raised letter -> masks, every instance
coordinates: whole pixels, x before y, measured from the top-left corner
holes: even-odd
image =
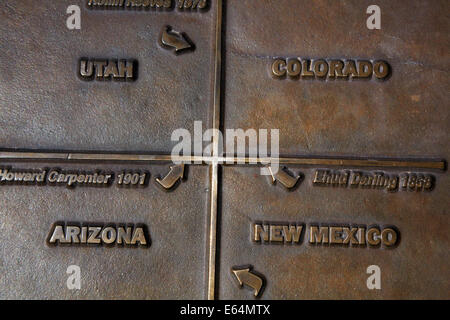
[[[320,227],[320,233],[319,231],[319,227],[315,226],[311,226],[310,229],[310,238],[309,242],[312,243],[322,243],[327,244],[329,241],[329,228],[327,227]]]

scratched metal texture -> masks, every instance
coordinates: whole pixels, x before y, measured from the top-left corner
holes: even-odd
[[[449,245],[448,192],[450,185],[447,173],[435,175],[437,183],[435,190],[428,192],[399,191],[392,193],[382,190],[313,186],[312,181],[315,169],[310,168],[290,167],[291,173],[303,173],[304,179],[294,191],[287,191],[280,184],[272,185],[268,177],[261,176],[258,168],[225,167],[223,171],[223,189],[221,210],[220,261],[218,297],[222,299],[250,299],[254,293],[250,290],[236,290],[237,282],[231,272],[233,266],[250,264],[266,278],[266,287],[261,299],[447,299],[449,291]],[[250,225],[254,222],[300,223],[308,225],[376,225],[381,227],[394,226],[400,231],[400,242],[393,248],[350,247],[337,245],[316,245],[308,243],[309,230],[304,230],[305,237],[301,244],[264,244],[252,242],[253,232]],[[371,265],[378,265],[381,269],[381,290],[368,290],[366,268]],[[403,171],[390,171],[391,175]]]
[[[116,172],[120,170],[149,171],[151,175],[150,184],[145,188],[120,187],[113,185],[107,188],[97,187],[77,187],[70,189],[64,186],[0,186],[1,207],[0,238],[0,299],[205,299],[205,286],[206,244],[207,208],[207,167],[190,166],[187,178],[176,192],[165,192],[153,179],[167,172],[166,165],[73,164],[45,163],[8,164],[17,168],[59,168],[63,170],[78,170],[93,171],[97,169]],[[73,222],[146,224],[152,242],[148,248],[65,246],[47,246],[46,241],[51,227],[56,221]],[[67,277],[66,270],[69,265],[78,265],[81,269],[81,290],[68,290],[66,286]]]
[[[2,148],[126,151],[170,152],[172,147],[171,132],[178,128],[193,129],[194,120],[202,121],[205,127],[210,124],[211,72],[213,64],[214,11],[142,10],[89,10],[85,0],[63,1],[19,1],[7,0],[0,3],[0,98],[0,144]],[[81,81],[77,75],[79,59],[83,57],[102,59],[135,59],[138,63],[138,78],[135,82],[95,81]],[[196,46],[195,54],[186,54],[181,57],[159,46],[159,38],[166,24],[186,33]],[[66,26],[66,8],[73,4],[81,6],[81,30],[68,30]]]
[[[444,12],[448,12],[448,1],[376,1],[382,11],[382,30],[368,30],[366,26],[366,9],[371,3],[363,1],[340,1],[322,0],[316,1],[288,0],[272,1],[232,0],[226,1],[224,74],[225,82],[223,107],[225,128],[280,129],[280,153],[288,155],[319,154],[324,155],[343,155],[441,157],[447,156],[450,143],[448,132],[449,121],[448,94],[450,87],[448,72],[450,68],[449,37],[450,18]],[[271,77],[270,70],[274,57],[317,59],[321,58],[342,59],[371,59],[388,61],[392,68],[392,75],[387,81],[335,80],[278,80]]]
[[[223,128],[280,128],[280,152],[292,156],[303,154],[435,158],[449,159],[448,116],[449,67],[448,4],[444,1],[377,1],[382,10],[382,31],[369,31],[365,26],[367,1],[281,1],[229,0],[225,2],[224,31]],[[0,148],[124,151],[171,151],[170,134],[175,129],[181,127],[192,131],[194,119],[210,125],[214,7],[204,13],[86,10],[84,1],[1,1],[0,10]],[[290,167],[294,173],[303,172],[305,179],[293,192],[286,192],[281,185],[274,186],[254,168],[224,167],[221,176],[217,278],[218,298],[252,299],[252,291],[239,288],[231,273],[231,266],[250,264],[267,279],[262,299],[355,298],[448,298],[449,241],[448,194],[450,183],[447,172],[431,172],[436,178],[436,189],[429,193],[398,192],[391,194],[379,191],[311,187],[312,168]],[[38,298],[71,299],[108,298],[149,299],[172,298],[206,298],[207,169],[190,165],[187,179],[172,192],[164,192],[152,181],[147,188],[134,190],[86,188],[1,186],[0,231],[0,298]],[[401,242],[394,250],[342,247],[259,245],[250,242],[250,223],[256,220],[286,222],[395,225],[401,232]],[[384,59],[392,65],[393,75],[386,81],[336,81],[274,80],[269,73],[272,57],[297,57],[307,58]],[[49,248],[44,241],[54,221],[134,222],[147,224],[153,243],[148,249],[63,247]],[[79,57],[108,58],[133,58],[139,61],[139,77],[135,83],[82,82],[76,75]],[[196,45],[195,53],[176,56],[156,44],[161,31],[166,24],[186,32]],[[167,166],[151,165],[8,163],[14,167],[30,167],[148,169],[154,178],[167,172]],[[82,31],[70,31],[65,27],[66,9],[70,3],[82,6]],[[72,292],[65,287],[67,266],[78,262],[82,270],[82,291]],[[379,264],[382,271],[382,290],[367,291],[365,270],[369,264]]]
[[[85,1],[1,1],[0,9],[0,148],[91,151],[170,152],[172,147],[170,139],[172,131],[178,128],[192,129],[194,120],[201,120],[206,128],[210,118],[212,47],[214,32],[213,11],[193,12],[142,10],[87,10]],[[152,174],[150,187],[144,189],[108,188],[77,188],[71,191],[64,187],[0,186],[1,198],[0,299],[119,299],[202,299],[206,297],[205,280],[207,168],[189,167],[188,181],[174,193],[165,192],[154,183],[155,176],[167,174],[168,166],[155,166],[56,164],[61,168],[69,167],[74,170],[100,168],[147,169]],[[52,224],[57,221],[120,223],[145,223],[151,232],[152,244],[148,249],[111,248],[47,247],[45,240]],[[135,59],[138,63],[138,77],[135,82],[81,81],[76,74],[80,57],[110,59]],[[187,33],[196,46],[195,52],[180,56],[159,46],[160,35],[166,24]],[[71,264],[80,265],[82,273],[82,289],[78,291],[67,290],[65,269]],[[74,3],[81,7],[81,30],[71,31],[66,28],[66,8]],[[33,164],[1,163],[16,168],[32,168]],[[37,163],[38,168],[53,164]]]
[[[280,128],[280,153],[287,155],[343,155],[378,157],[406,157],[450,159],[449,126],[449,22],[447,1],[376,1],[382,11],[382,29],[374,31],[366,29],[366,8],[373,2],[357,1],[245,1],[227,1],[225,24],[225,57],[224,128]],[[232,266],[250,264],[267,279],[267,284],[262,299],[362,299],[449,298],[449,196],[450,179],[447,172],[430,172],[437,178],[434,191],[423,193],[317,187],[312,186],[313,168],[293,167],[291,173],[304,173],[305,179],[293,192],[286,192],[281,185],[272,186],[268,178],[260,176],[258,168],[224,167],[222,177],[220,255],[220,266],[218,286],[219,298],[247,299],[253,297],[250,290],[236,290],[237,282],[231,272]],[[252,243],[250,224],[255,221],[337,224],[394,225],[399,229],[402,238],[397,248],[391,249],[352,248],[335,246],[314,246],[304,241],[302,245],[264,245]],[[269,72],[273,57],[288,57],[354,59],[358,58],[387,60],[392,68],[392,76],[385,82],[367,81],[275,80]],[[366,268],[373,264],[381,266],[382,290],[368,290]],[[410,170],[383,170],[391,174]]]

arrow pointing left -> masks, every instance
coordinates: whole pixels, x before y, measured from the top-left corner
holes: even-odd
[[[179,164],[181,165],[175,165],[170,167],[170,171],[169,172],[164,178],[160,179],[161,178],[156,178],[156,180],[161,186],[167,190],[171,189],[176,183],[178,180],[183,178],[184,174],[184,164]]]
[[[254,289],[254,296],[257,297],[261,292],[261,290],[264,284],[264,279],[254,273],[251,272],[251,266],[247,266],[249,267],[233,267],[232,270],[233,273],[236,277],[239,283],[239,284],[241,288],[244,284]]]

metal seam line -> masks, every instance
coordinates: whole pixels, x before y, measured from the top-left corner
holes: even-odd
[[[184,156],[174,157],[169,154],[114,154],[67,152],[34,152],[0,151],[0,160],[44,160],[67,161],[110,161],[163,162],[180,161],[187,164],[197,162],[208,164],[209,168],[210,189],[209,194],[209,235],[207,241],[208,258],[207,299],[213,301],[216,297],[215,286],[216,288],[217,232],[218,208],[218,176],[219,164],[242,164],[253,165],[274,163],[298,165],[333,166],[364,167],[403,168],[416,168],[445,170],[445,161],[439,160],[430,161],[424,160],[407,160],[339,158],[285,157],[280,158],[227,156],[219,155],[219,141],[218,130],[220,130],[221,114],[221,77],[222,55],[222,0],[216,0],[216,18],[215,30],[213,88],[212,125],[214,133],[212,139],[213,151],[212,156]]]
[[[221,67],[222,17],[222,0],[217,0],[216,3],[217,9],[216,13],[214,65],[214,83],[213,120],[213,154],[213,160],[210,165],[210,207],[209,220],[208,271],[208,292],[207,294],[208,300],[215,300],[215,285],[216,263],[217,228],[218,204],[218,162],[219,140],[218,131],[220,128],[220,116],[221,106],[220,102],[221,94]]]
[[[324,158],[312,157],[284,157],[278,158],[262,157],[235,157],[231,156],[223,157],[199,156],[173,156],[169,154],[130,154],[86,153],[42,152],[32,152],[0,151],[0,160],[8,161],[29,161],[33,160],[68,161],[107,161],[130,162],[172,162],[179,161],[186,164],[191,164],[199,162],[207,164],[217,163],[226,165],[235,164],[258,165],[269,163],[277,162],[281,164],[323,166],[371,167],[394,168],[407,168],[428,169],[445,170],[446,163],[442,160],[424,160],[416,159],[412,160],[363,158],[338,158],[328,157]]]

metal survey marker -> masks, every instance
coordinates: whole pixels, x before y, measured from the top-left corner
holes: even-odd
[[[22,1],[4,0],[0,4],[0,299],[449,299],[449,180],[447,166],[450,153],[449,127],[449,22],[447,1],[314,1],[292,0],[114,0]]]

